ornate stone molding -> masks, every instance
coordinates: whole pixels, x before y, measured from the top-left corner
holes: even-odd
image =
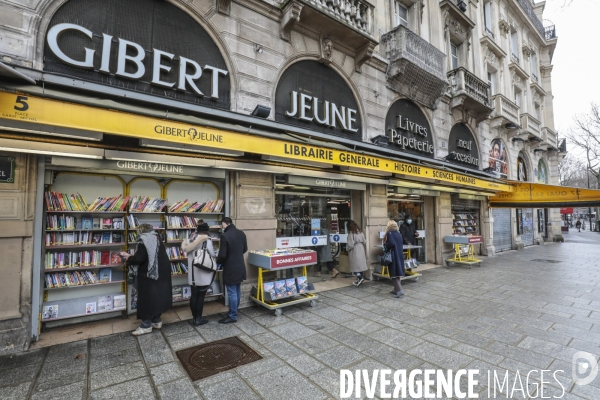
[[[332,40],[328,38],[321,38],[320,44],[321,46],[321,56],[320,60],[321,62],[326,64],[330,64],[332,60],[333,46]]]
[[[485,47],[485,52],[484,61],[491,65],[492,66],[497,69],[500,69],[501,64],[500,61],[494,52],[490,50],[486,45]]]
[[[507,36],[510,31],[510,25],[508,22],[507,18],[502,14],[500,14],[499,23],[500,32],[505,36]]]
[[[531,45],[528,41],[524,41],[522,47],[522,52],[525,58],[527,59],[534,53],[533,49]]]
[[[280,25],[280,38],[289,42],[291,39],[291,31],[295,25],[295,24],[299,22],[301,10],[302,10],[303,6],[300,2],[295,1],[291,1],[283,10],[283,14]]]
[[[232,0],[217,0],[217,11],[221,14],[227,15],[228,16],[230,15],[231,1]]]
[[[361,72],[362,65],[367,61],[372,58],[373,52],[376,46],[375,43],[370,42],[358,51],[355,56],[355,72]]]
[[[514,70],[512,71],[511,72],[511,80],[513,85],[517,87],[523,91],[525,88],[524,82],[522,78],[519,75],[518,76]]]
[[[539,105],[543,104],[543,99],[537,91],[538,90],[534,90],[533,93],[533,102]]]

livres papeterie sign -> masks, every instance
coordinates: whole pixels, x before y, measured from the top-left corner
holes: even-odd
[[[0,156],[0,183],[14,183],[15,157]]]
[[[390,147],[409,153],[432,158],[434,157],[434,148],[431,128],[426,117],[419,107],[411,101],[404,99],[400,99],[393,103],[388,112],[386,118],[386,133]]]
[[[46,34],[46,46],[44,52],[44,70],[62,74],[97,83],[195,103],[230,109],[230,77],[224,60],[218,48],[206,31],[192,18],[182,10],[164,0],[134,0],[120,1],[96,0],[93,7],[89,6],[90,2],[83,0],[69,0],[53,16]]]

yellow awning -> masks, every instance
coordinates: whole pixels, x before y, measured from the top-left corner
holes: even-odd
[[[490,207],[503,208],[529,208],[533,207],[540,208],[581,207],[590,207],[600,206],[600,190],[595,190],[551,185],[535,183],[512,181],[505,181],[512,187],[512,191],[508,191],[498,192],[496,196],[488,198]]]

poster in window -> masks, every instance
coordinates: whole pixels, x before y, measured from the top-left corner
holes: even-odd
[[[508,174],[507,154],[507,150],[503,143],[500,139],[494,139],[491,144],[491,147],[488,160],[488,167],[494,171],[500,174],[502,178],[507,178]]]
[[[519,155],[518,157],[517,164],[517,180],[526,182],[529,181],[528,176],[527,164],[523,156]]]
[[[519,234],[519,235],[523,234],[523,216],[522,209],[517,209],[517,234]]]
[[[538,165],[537,172],[537,179],[538,183],[547,184],[548,184],[548,175],[546,165],[544,161],[540,160]]]

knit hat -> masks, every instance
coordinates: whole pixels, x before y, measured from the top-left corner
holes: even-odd
[[[196,231],[199,232],[208,232],[209,230],[209,225],[206,223],[202,223],[198,225]]]

